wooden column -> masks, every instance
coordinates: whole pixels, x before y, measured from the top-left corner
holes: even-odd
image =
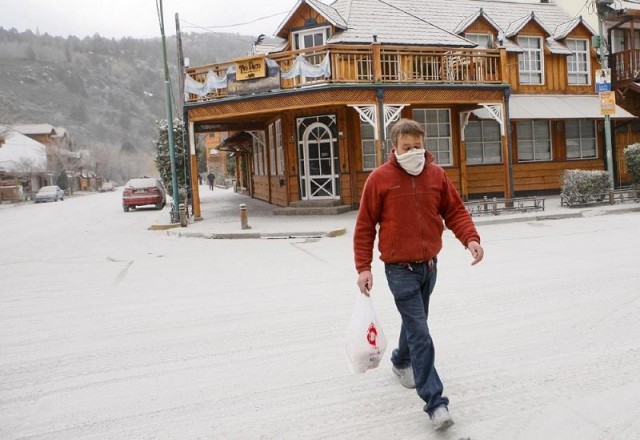
[[[372,48],[372,58],[373,82],[380,82],[382,79],[381,55],[381,46],[379,42],[375,42],[371,44]]]

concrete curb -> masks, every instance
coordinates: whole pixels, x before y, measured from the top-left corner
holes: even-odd
[[[338,237],[346,234],[346,228],[334,229],[326,231],[275,232],[258,232],[254,231],[234,232],[205,232],[191,231],[186,228],[179,228],[179,225],[154,225],[148,229],[166,230],[168,235],[181,238],[218,239],[296,239],[311,238]],[[603,209],[596,207],[583,208],[575,211],[558,213],[534,213],[517,217],[510,217],[506,218],[498,216],[484,217],[474,217],[474,223],[479,226],[526,222],[530,222],[590,217],[594,216],[640,212],[640,206],[630,206],[617,209]]]
[[[311,238],[334,237],[342,236],[346,234],[346,228],[325,231],[313,231],[291,232],[250,232],[208,233],[192,231],[175,230],[167,230],[167,235],[183,238],[218,239],[288,239]]]
[[[620,214],[636,212],[640,212],[640,207],[628,207],[617,209],[599,209],[596,207],[592,208],[587,208],[574,212],[551,214],[545,214],[508,218],[499,218],[499,215],[494,218],[474,219],[474,223],[477,225],[490,225],[523,222],[553,220],[558,220],[572,218],[583,218],[603,215]]]

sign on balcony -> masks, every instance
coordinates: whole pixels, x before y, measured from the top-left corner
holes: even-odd
[[[230,68],[227,74],[228,95],[246,95],[275,90],[280,89],[280,70],[278,65],[275,61],[262,58],[265,71],[261,77],[256,77],[241,79],[241,73],[237,65]]]
[[[267,73],[265,57],[261,56],[245,58],[234,60],[236,64],[236,80],[239,81],[261,78],[265,77]]]

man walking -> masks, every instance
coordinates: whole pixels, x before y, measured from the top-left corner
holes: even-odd
[[[211,190],[215,189],[214,188],[215,175],[210,171],[207,176],[207,179],[209,183],[209,189]]]
[[[392,128],[390,133],[393,149],[387,162],[372,172],[365,183],[354,233],[354,254],[358,278],[357,283],[362,294],[368,295],[373,287],[371,268],[373,249],[378,227],[378,247],[381,259],[385,264],[385,274],[402,321],[398,346],[391,355],[392,369],[404,387],[414,388],[425,403],[424,408],[436,430],[445,430],[454,423],[448,412],[449,399],[443,395],[443,386],[435,367],[435,352],[427,321],[430,297],[435,286],[437,274],[437,256],[442,247],[443,221],[470,253],[473,258],[472,265],[479,263],[484,254],[479,235],[457,191],[441,167],[433,163],[434,156],[424,149],[425,130],[418,122],[402,118]]]

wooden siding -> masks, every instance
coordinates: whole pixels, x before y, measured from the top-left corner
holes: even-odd
[[[616,176],[618,185],[628,185],[633,183],[633,178],[627,167],[627,166],[624,156],[624,149],[628,146],[640,142],[640,132],[636,131],[633,131],[633,124],[626,124],[612,131],[615,135],[615,148],[614,155],[617,168]]]
[[[589,85],[568,85],[568,78],[567,55],[552,54],[544,45],[543,56],[544,64],[543,85],[520,84],[518,62],[519,58],[517,53],[508,53],[507,58],[507,80],[511,85],[514,94],[521,93],[525,94],[550,93],[594,94],[595,70],[601,68],[596,53],[591,47],[591,37],[589,32],[583,25],[579,25],[565,38],[570,39],[587,39],[590,50],[590,61],[591,73]],[[520,32],[520,36],[540,37],[544,40],[546,36],[545,31],[533,22],[526,25]],[[518,38],[513,38],[516,43]]]
[[[253,191],[252,195],[254,198],[269,202],[269,176],[261,175],[253,175],[252,177],[253,183],[252,187]]]

